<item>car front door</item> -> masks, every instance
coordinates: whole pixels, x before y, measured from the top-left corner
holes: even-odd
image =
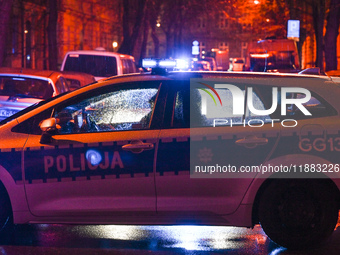
[[[38,131],[32,132],[26,144],[24,154],[25,185],[29,207],[32,213],[37,216],[57,216],[76,217],[80,221],[85,219],[78,216],[87,217],[93,215],[97,217],[93,221],[102,221],[98,216],[102,216],[106,219],[124,214],[124,220],[128,220],[129,215],[138,221],[138,216],[148,215],[155,212],[154,164],[155,146],[160,130],[149,128],[149,117],[155,110],[153,102],[159,93],[160,83],[132,82],[123,86],[118,84],[97,89],[75,97],[48,110],[35,117],[32,125],[37,129],[38,124],[51,113],[58,123],[58,132],[52,136],[48,134],[41,135]]]

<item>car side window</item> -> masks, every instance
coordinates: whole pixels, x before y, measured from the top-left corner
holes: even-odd
[[[86,98],[74,103],[68,104],[55,111],[54,115],[59,121],[60,128],[59,133],[62,134],[67,134],[93,132],[118,131],[148,129],[153,111],[158,91],[158,88],[154,87],[147,87],[143,88],[139,87],[132,87],[134,88],[120,89],[86,97]]]
[[[185,112],[184,105],[184,95],[183,91],[178,91],[175,97],[173,117],[172,122],[172,126],[178,128],[186,128],[190,126],[189,119],[189,117],[187,118],[184,117],[184,112]],[[189,114],[189,112],[188,112],[185,114]]]
[[[310,115],[306,115],[298,108],[294,105],[288,104],[286,106],[286,110],[287,116],[295,117],[293,118],[296,119],[304,119],[311,118],[324,117],[333,115],[337,112],[325,102],[324,101],[323,103],[321,98],[317,99],[317,96],[312,94],[311,99],[307,102],[302,104],[306,110],[307,110],[312,114]],[[287,93],[287,98],[290,99],[298,99],[305,98],[305,95],[301,93]]]
[[[234,116],[233,107],[233,97],[232,92],[228,89],[223,88],[215,89],[221,100],[222,104],[221,104],[207,92],[206,88],[191,88],[189,93],[189,90],[182,89],[178,91],[175,96],[173,111],[172,127],[180,128],[197,127],[213,127],[219,125],[242,125],[245,120],[247,122],[251,120],[254,125],[256,121],[260,121],[264,123],[271,123],[271,117],[268,115],[259,116],[254,114],[246,108],[245,112],[241,115]],[[264,104],[254,89],[252,93],[253,106],[258,110],[264,110],[266,109]],[[242,85],[241,89],[244,96],[246,87]]]
[[[62,77],[60,77],[60,78],[62,85],[62,89],[61,93],[67,92],[69,90],[69,86],[67,80]]]
[[[260,115],[256,115],[249,110],[249,108],[246,108],[246,110],[244,118],[245,122],[248,123],[251,121],[252,124],[256,124],[256,122],[265,123],[272,123],[272,119],[270,115],[264,114]],[[267,109],[264,104],[264,103],[255,91],[253,89],[252,94],[252,101],[253,107],[257,110],[263,111]],[[251,96],[248,93],[247,97]]]
[[[121,59],[122,65],[123,74],[133,73],[137,72],[136,71],[135,65],[133,60],[129,59]]]
[[[127,62],[129,73],[136,73],[136,68],[135,63],[132,59],[128,59]]]
[[[122,65],[122,70],[123,74],[127,74],[128,72],[128,67],[127,63],[125,59],[121,59]]]
[[[59,94],[60,94],[67,91],[66,87],[65,89],[65,84],[63,80],[63,78],[59,77],[55,84],[55,85]]]

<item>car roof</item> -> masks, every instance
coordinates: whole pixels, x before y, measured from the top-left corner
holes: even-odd
[[[85,80],[90,80],[95,81],[95,77],[92,75],[87,73],[71,71],[60,71],[60,73],[62,73],[64,77],[68,78],[72,78],[77,79],[77,78]]]
[[[117,53],[116,52],[112,52],[100,50],[79,50],[75,51],[70,51],[65,54],[68,55],[72,55],[70,54],[81,55],[93,55],[106,56],[110,56],[123,58],[134,59],[134,57],[130,55]]]
[[[241,79],[254,80],[259,79],[261,80],[268,79],[272,81],[271,85],[273,85],[273,79],[301,79],[301,81],[305,79],[314,80],[318,80],[331,81],[330,77],[323,75],[314,75],[291,73],[284,73],[250,72],[242,72],[210,71],[172,71],[165,74],[160,75],[156,74],[146,73],[130,74],[120,75],[114,76],[100,80],[100,82],[112,81],[114,80],[118,82],[123,82],[129,80],[136,80],[145,81],[158,79],[159,80],[188,80],[193,78],[216,79],[230,78]],[[296,86],[300,86],[297,83]]]
[[[20,76],[34,76],[48,78],[52,80],[56,80],[58,77],[62,75],[63,74],[57,71],[49,70],[28,69],[22,68],[15,68],[1,67],[0,70],[0,74],[8,74]]]
[[[80,87],[94,82],[96,81],[94,76],[90,74],[80,72],[66,71],[60,71],[63,75],[71,84],[68,85],[72,85],[72,83],[75,79],[76,80],[80,83]]]
[[[312,90],[316,93],[329,97],[333,97],[339,93],[340,93],[340,84],[333,81],[330,77],[323,75],[314,75],[290,73],[275,73],[253,72],[237,72],[215,71],[180,71],[176,72],[169,72],[164,75],[160,75],[148,73],[123,75],[114,76],[109,78],[98,81],[94,86],[104,86],[112,84],[112,82],[117,83],[153,81],[158,81],[162,82],[167,80],[190,81],[190,79],[197,79],[218,80],[219,82],[223,79],[227,79],[227,83],[243,84],[248,86],[257,85],[268,86],[273,87],[273,85],[277,87],[301,87]],[[337,98],[336,101],[340,104],[340,102]]]

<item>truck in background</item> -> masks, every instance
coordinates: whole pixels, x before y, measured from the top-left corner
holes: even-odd
[[[259,41],[250,43],[248,49],[246,60],[246,70],[258,72],[292,72],[292,73],[300,71],[300,66],[297,48],[295,41],[287,39],[267,39]]]

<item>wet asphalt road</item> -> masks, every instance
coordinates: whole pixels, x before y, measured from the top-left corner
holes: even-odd
[[[41,225],[21,225],[17,226],[13,234],[1,241],[0,250],[0,254],[12,255],[13,254],[30,254],[34,255],[45,254],[61,254],[69,255],[80,254],[84,255],[91,254],[152,254],[187,254],[191,255],[198,254],[243,254],[300,255],[320,255],[318,254],[336,255],[340,254],[340,225],[335,231],[332,237],[326,245],[317,249],[305,251],[290,251],[280,247],[271,242],[263,232],[260,226],[257,226],[253,229],[229,227],[189,226],[128,226],[106,225],[95,226],[63,225]]]

